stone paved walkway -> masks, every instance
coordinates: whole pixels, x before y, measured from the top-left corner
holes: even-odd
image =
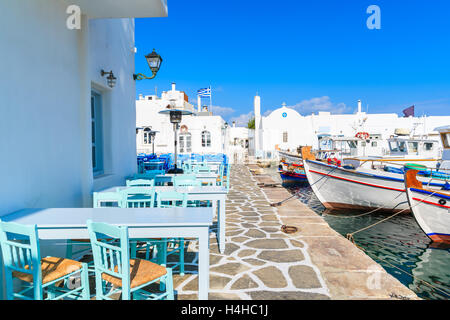
[[[280,231],[282,222],[276,208],[271,207],[266,196],[262,191],[246,166],[233,166],[231,172],[231,186],[226,205],[227,215],[226,249],[223,255],[218,252],[215,235],[211,234],[210,275],[210,290],[209,299],[330,299],[330,294],[318,268],[312,263],[304,242]],[[191,241],[186,256],[188,274],[182,277],[174,275],[174,283],[178,299],[196,299],[198,286],[197,282],[196,267],[197,258],[195,241]]]

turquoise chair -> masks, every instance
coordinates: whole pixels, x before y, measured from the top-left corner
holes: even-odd
[[[122,189],[118,192],[124,200],[123,201],[123,208],[153,208],[155,205],[155,191],[154,187],[133,186]],[[150,249],[156,245],[158,248],[163,245],[157,240],[151,241],[148,239],[134,239],[131,244],[131,257],[133,258],[137,257],[138,243],[140,246],[139,250],[145,249],[146,251],[145,259],[149,259]],[[160,263],[160,260],[156,261]]]
[[[118,208],[124,207],[124,197],[122,193],[116,192],[93,192],[93,208],[119,207]],[[78,260],[87,254],[91,254],[91,246],[88,239],[69,239],[66,243],[66,258]],[[92,271],[93,262],[89,262],[89,270]],[[78,249],[74,251],[74,246]]]
[[[21,299],[28,300],[53,300],[66,298],[90,300],[90,296],[87,264],[68,259],[53,257],[46,257],[41,259],[37,225],[27,226],[15,223],[0,221],[0,244],[2,252],[5,271],[6,293],[7,300]],[[13,279],[17,279],[28,284],[18,292],[14,292],[14,286]],[[76,287],[72,281],[79,277],[80,281],[80,285]],[[63,287],[60,286],[62,281]]]
[[[127,186],[140,186],[153,187],[155,184],[155,180],[151,179],[137,179],[135,180],[127,180],[126,183]]]
[[[180,275],[184,275],[184,238],[175,238],[171,239],[163,239],[169,244],[164,246],[162,255],[163,259],[163,264],[167,266],[167,257],[171,255],[175,255],[179,256],[179,262],[174,265],[172,269],[179,267],[180,271]],[[178,207],[187,208],[187,194],[178,192],[169,191],[165,192],[156,192],[157,203],[157,207],[162,208],[169,208]]]
[[[203,174],[207,173],[207,174],[211,173],[211,167],[206,163],[201,163],[195,166],[193,172],[197,174]]]
[[[155,191],[154,187],[133,186],[135,187],[129,187],[119,190],[121,191],[117,192],[123,196],[123,207],[128,208],[150,208],[154,207],[155,201]]]
[[[93,195],[93,208],[112,207],[123,207],[125,199],[122,193],[116,192],[94,192]]]
[[[229,191],[230,172],[230,166],[229,164],[227,165],[222,165],[220,169],[219,180],[217,183],[218,186],[220,186],[224,187]]]
[[[198,186],[202,187],[202,183],[200,180],[190,179],[179,179],[178,177],[174,177],[174,186],[177,187],[181,187]]]
[[[96,290],[96,300],[112,300],[111,296],[121,291],[122,300],[128,300],[132,299],[137,300],[161,300],[159,299],[173,300],[174,296],[172,270],[146,260],[136,259],[130,259],[128,229],[126,226],[114,226],[103,223],[95,223],[88,219],[87,225],[91,242],[94,259]],[[165,287],[165,292],[161,293],[152,293],[142,289],[158,281]],[[113,242],[102,240],[105,238],[112,238],[118,241]]]

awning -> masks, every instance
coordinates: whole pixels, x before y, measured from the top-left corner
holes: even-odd
[[[82,14],[86,14],[90,18],[135,18],[158,17],[167,17],[168,13],[167,0],[63,0],[69,5],[77,5],[80,7]]]

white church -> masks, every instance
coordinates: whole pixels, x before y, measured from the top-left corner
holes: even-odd
[[[388,139],[399,131],[409,132],[413,136],[438,140],[438,133],[433,131],[436,127],[450,124],[450,116],[406,117],[399,117],[396,113],[371,114],[361,111],[361,103],[359,99],[357,112],[353,114],[332,114],[328,112],[322,112],[305,116],[300,115],[297,111],[284,105],[280,108],[276,109],[267,116],[261,116],[261,98],[257,95],[254,99],[255,129],[250,131],[250,147],[249,154],[259,158],[269,159],[277,157],[277,150],[294,151],[300,146],[311,145],[314,149],[318,148],[319,136],[335,136],[354,137],[357,132],[365,132],[380,139]]]

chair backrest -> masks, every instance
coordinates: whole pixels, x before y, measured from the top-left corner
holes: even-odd
[[[124,207],[125,203],[124,202],[125,199],[122,193],[118,192],[94,192],[93,197],[93,208],[112,207]]]
[[[0,219],[0,245],[2,253],[4,266],[9,271],[16,271],[33,275],[34,288],[41,291],[39,295],[42,297],[42,288],[40,285],[42,281],[41,264],[40,250],[38,236],[37,225],[32,225],[28,226],[10,222],[2,222]],[[36,291],[35,292],[35,299],[40,298],[36,296]]]
[[[134,180],[127,180],[126,183],[127,186],[142,186],[153,187],[155,184],[155,180],[151,179],[136,179]]]
[[[194,166],[193,168],[193,172],[196,173],[210,173],[211,171],[211,167],[206,163],[201,163],[199,164]]]
[[[118,192],[122,194],[124,201],[124,207],[129,208],[149,208],[154,207],[155,201],[155,187],[132,186],[134,187],[128,187],[123,189]]]
[[[165,191],[167,192],[159,191],[161,192],[156,192],[157,203],[157,207],[162,208],[183,207],[183,208],[187,207],[187,194],[174,191]]]
[[[192,179],[176,179],[179,177],[175,177],[173,183],[175,187],[199,186],[202,186],[202,182],[200,180]]]
[[[91,243],[94,261],[94,266],[97,279],[101,279],[103,273],[121,279],[122,283],[122,290],[125,292],[129,292],[130,284],[130,265],[129,258],[130,260],[128,237],[128,228],[125,226],[113,226],[105,223],[93,222],[91,220],[87,220],[87,226]]]
[[[146,162],[143,162],[143,166],[144,170],[145,171],[164,170],[164,166],[165,162],[164,161],[156,160],[157,159]]]

